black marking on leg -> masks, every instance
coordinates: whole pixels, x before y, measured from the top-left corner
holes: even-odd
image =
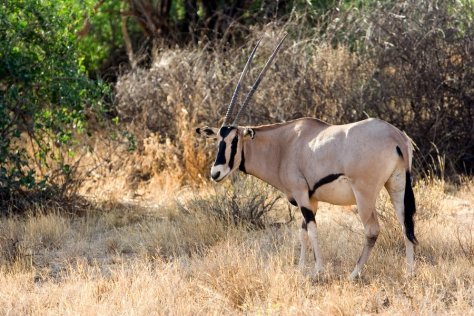
[[[331,174],[327,176],[324,177],[314,184],[313,189],[308,191],[309,197],[311,197],[315,192],[318,188],[333,181],[337,179],[341,176],[343,176],[343,173],[340,173],[336,174]]]
[[[305,220],[306,224],[308,224],[312,221],[315,222],[315,216],[312,210],[309,209],[305,207],[301,207],[301,211]]]
[[[366,245],[369,249],[373,248],[375,244],[378,237],[377,235],[375,236],[367,236],[366,239]],[[360,257],[359,258],[357,262],[357,265],[360,265],[360,262],[364,254],[365,250],[365,247],[364,250]]]
[[[372,248],[375,244],[378,237],[379,236],[373,236],[369,237],[366,237],[366,243],[368,247]]]
[[[235,157],[237,150],[238,138],[237,136],[232,140],[231,147],[231,151],[230,155],[229,168],[232,169],[233,169]]]
[[[403,154],[399,146],[396,146],[396,150],[398,154],[401,158],[403,158]]]
[[[303,219],[301,226],[301,228],[307,231],[307,224],[305,220]]]
[[[411,242],[416,245],[418,242],[415,233],[414,220],[414,216],[416,212],[416,207],[414,194],[411,185],[411,176],[409,170],[406,173],[406,179],[404,199],[404,223],[406,235]]]
[[[292,198],[290,200],[289,198],[289,203],[293,205],[294,206],[298,206],[296,200]]]

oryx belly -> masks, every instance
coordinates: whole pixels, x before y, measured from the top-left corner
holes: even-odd
[[[329,203],[337,205],[351,205],[355,204],[355,197],[352,188],[351,182],[349,178],[345,176],[340,176],[335,180],[318,187],[314,193],[313,197],[320,201]]]

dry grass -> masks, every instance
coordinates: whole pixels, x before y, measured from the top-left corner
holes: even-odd
[[[0,313],[16,315],[97,314],[103,315],[252,314],[434,314],[474,314],[474,276],[472,236],[474,205],[472,198],[473,180],[468,180],[460,187],[449,186],[439,180],[417,182],[415,189],[419,210],[417,226],[420,244],[417,248],[417,276],[408,280],[404,274],[404,251],[399,229],[392,228],[393,220],[388,214],[393,212],[382,195],[378,209],[385,215],[383,231],[361,280],[352,283],[346,280],[361,250],[362,228],[355,215],[343,209],[324,204],[318,214],[319,230],[327,272],[320,280],[300,273],[295,265],[299,250],[296,220],[284,226],[267,225],[265,229],[251,230],[242,225],[231,225],[208,211],[196,208],[195,199],[187,200],[188,194],[176,192],[181,204],[194,207],[194,213],[184,212],[174,203],[145,207],[121,205],[109,206],[102,212],[91,211],[82,217],[61,215],[53,210],[45,210],[35,215],[0,219],[0,284],[3,284],[0,297]],[[285,202],[279,201],[280,205],[272,209],[269,218],[284,220],[287,216]],[[210,195],[204,192],[203,199]],[[253,184],[260,190],[260,184]]]

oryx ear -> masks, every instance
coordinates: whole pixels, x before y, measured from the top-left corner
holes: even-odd
[[[251,137],[249,138],[253,139],[255,135],[255,131],[251,128],[245,128],[243,132],[243,136],[246,137]]]
[[[213,128],[206,126],[204,127],[196,128],[196,133],[197,133],[208,138],[217,138],[218,128]]]

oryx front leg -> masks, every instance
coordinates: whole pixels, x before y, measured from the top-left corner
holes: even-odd
[[[318,274],[323,272],[323,266],[322,259],[320,253],[317,234],[317,229],[314,212],[310,209],[305,207],[301,207],[302,212],[306,223],[308,237],[310,241],[312,248],[315,260],[315,273]]]
[[[362,252],[359,258],[353,271],[350,276],[350,279],[354,279],[360,275],[361,271],[368,259],[377,239],[378,235],[380,231],[380,227],[378,222],[377,215],[375,207],[375,198],[367,198],[361,194],[355,193],[356,197],[359,216],[363,224],[365,233],[366,239]]]
[[[323,271],[323,265],[318,243],[317,230],[315,219],[315,213],[317,209],[317,203],[312,203],[312,208],[308,197],[307,192],[301,193],[301,198],[297,201],[301,211],[304,218],[304,223],[302,226],[300,234],[301,244],[300,264],[300,268],[303,268],[305,262],[306,252],[306,238],[305,234],[306,234],[310,242],[313,252],[315,260],[315,273],[318,274]]]
[[[300,230],[300,244],[301,246],[299,264],[299,269],[304,272],[306,257],[306,252],[308,244],[308,238],[307,225],[305,219],[303,219],[302,224]]]

